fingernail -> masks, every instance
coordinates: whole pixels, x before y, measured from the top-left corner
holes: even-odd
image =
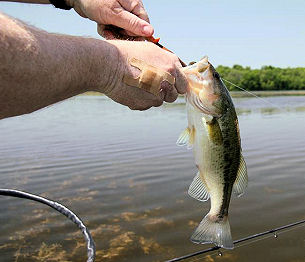
[[[145,25],[142,30],[143,34],[148,35],[146,36],[151,36],[153,33],[153,28],[151,26],[147,25]]]

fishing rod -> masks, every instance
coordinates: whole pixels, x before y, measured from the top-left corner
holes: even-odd
[[[243,242],[260,237],[266,235],[270,234],[275,233],[275,237],[277,237],[276,233],[285,229],[289,228],[305,223],[305,219],[300,221],[299,221],[289,224],[263,232],[254,234],[237,240],[233,241],[234,244],[237,244]],[[210,248],[192,253],[179,257],[175,258],[165,261],[166,262],[175,262],[180,261],[206,253],[212,252],[213,251],[218,250],[222,247],[215,246]]]
[[[49,206],[67,217],[74,223],[75,223],[82,232],[85,238],[85,240],[87,244],[87,262],[94,262],[95,260],[95,252],[96,254],[95,244],[93,239],[89,231],[80,218],[70,210],[66,207],[57,202],[29,193],[17,190],[7,189],[0,189],[0,195],[15,197],[27,199],[42,203]]]
[[[164,46],[159,43],[160,39],[161,38],[154,38],[152,35],[151,37],[147,37],[146,40],[150,42],[155,44],[161,48],[169,52],[173,53],[174,52],[168,49]],[[184,62],[178,57],[179,62],[181,63],[182,67],[186,67],[188,65]]]

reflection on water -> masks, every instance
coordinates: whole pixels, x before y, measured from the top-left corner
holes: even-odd
[[[209,203],[202,203],[188,197],[187,190],[196,172],[191,151],[175,146],[175,140],[187,124],[183,98],[179,98],[177,102],[143,112],[133,112],[101,96],[80,96],[30,115],[0,121],[0,179],[1,187],[14,188],[31,192],[59,201],[77,213],[89,227],[97,246],[97,261],[161,261],[209,247],[190,243],[189,238],[194,229],[209,209]],[[305,117],[305,96],[292,97],[271,97],[265,98],[276,107],[254,98],[239,98],[234,100],[239,115],[243,152],[248,166],[249,186],[244,197],[232,199],[230,216],[233,238],[236,239],[305,218],[304,188],[305,176]],[[4,197],[0,197],[0,223],[1,227],[0,244],[1,261],[85,261],[86,251],[83,237],[73,223],[49,208],[29,201]],[[280,235],[277,239],[273,237],[236,248],[232,251],[224,251],[221,257],[214,253],[200,257],[200,261],[305,261],[305,227],[300,227]]]

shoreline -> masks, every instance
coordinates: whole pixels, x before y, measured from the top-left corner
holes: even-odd
[[[279,91],[250,91],[255,95],[260,97],[275,96],[305,96],[305,90],[281,90]],[[244,97],[252,97],[254,96],[244,91],[230,91],[231,96],[235,98]],[[103,96],[104,94],[97,92],[89,91],[91,92],[86,92],[80,95],[93,96]]]
[[[249,91],[252,93],[257,96],[261,97],[274,96],[304,96],[305,94],[305,90],[281,90],[279,91]],[[244,91],[230,91],[231,96],[236,98],[241,97],[252,97],[254,96]]]

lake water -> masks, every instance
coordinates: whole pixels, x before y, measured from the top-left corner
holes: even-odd
[[[195,245],[188,240],[194,229],[209,209],[209,203],[196,201],[187,195],[187,190],[196,172],[192,151],[176,146],[175,142],[180,133],[186,126],[186,117],[184,99],[180,98],[173,104],[169,104],[143,112],[132,111],[111,101],[103,96],[79,96],[26,116],[0,120],[0,184],[2,188],[13,188],[38,194],[58,201],[70,208],[81,217],[92,233],[97,247],[97,261],[126,261],[131,262],[162,261],[204,249],[212,245]],[[305,219],[305,96],[292,97],[266,97],[274,106],[254,98],[244,98],[234,99],[239,116],[243,153],[248,166],[249,184],[245,195],[240,198],[233,197],[230,206],[230,221],[233,240],[286,224]],[[0,262],[21,261],[86,261],[86,251],[83,236],[75,225],[65,217],[51,209],[36,202],[0,196]],[[231,251],[224,251],[220,258],[216,252],[191,259],[186,261],[259,261],[296,262],[305,261],[305,226],[300,226],[286,232],[258,241],[243,243]]]

